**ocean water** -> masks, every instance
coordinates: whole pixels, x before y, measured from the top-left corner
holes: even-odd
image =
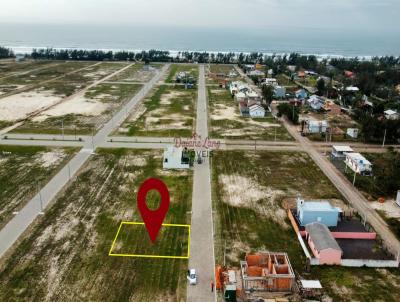
[[[298,52],[304,54],[314,54],[322,56],[352,56],[400,55],[400,35],[394,32],[352,32],[314,28],[283,29],[279,28],[264,28],[247,30],[243,29],[211,28],[160,27],[138,26],[104,26],[72,25],[30,25],[0,24],[0,45],[13,48],[17,53],[29,52],[33,48],[43,48],[47,47],[60,48],[73,48],[119,50],[144,50],[155,49],[168,50],[173,52],[189,50],[193,51],[250,52],[256,51],[268,54]]]

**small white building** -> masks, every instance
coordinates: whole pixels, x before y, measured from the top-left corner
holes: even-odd
[[[385,111],[384,112],[385,118],[389,120],[398,120],[400,118],[400,114],[396,111],[392,110],[387,110]]]
[[[247,94],[243,92],[237,92],[235,95],[235,101],[240,102],[242,102],[246,100],[247,96]]]
[[[326,133],[328,126],[328,125],[327,121],[323,120],[325,121],[308,121],[307,124],[307,129],[308,133],[312,134],[321,133]]]
[[[354,128],[347,128],[347,135],[352,138],[356,139],[358,138],[359,130],[360,129]]]
[[[277,79],[275,78],[264,78],[261,80],[261,84],[263,85],[274,86],[278,85]]]
[[[346,166],[356,173],[367,176],[372,175],[372,164],[363,156],[359,153],[346,153],[346,158],[345,160]]]
[[[350,153],[354,152],[352,148],[349,146],[333,145],[332,147],[332,151],[331,153],[333,158],[338,159],[344,158],[346,157],[346,153]]]
[[[163,165],[163,169],[186,169],[190,168],[190,160],[187,153],[186,155],[182,147],[168,146],[164,151]]]
[[[345,88],[346,91],[351,92],[359,92],[359,88],[354,86],[349,86]]]
[[[266,112],[264,108],[260,105],[258,104],[254,104],[249,107],[249,114],[251,118],[260,118],[264,117]]]
[[[250,76],[265,77],[265,73],[263,71],[257,70],[252,70],[248,72],[249,77]]]

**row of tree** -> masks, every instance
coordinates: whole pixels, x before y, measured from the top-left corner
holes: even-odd
[[[3,47],[0,46],[0,59],[8,58],[12,58],[15,57],[15,56],[12,50],[7,48]]]

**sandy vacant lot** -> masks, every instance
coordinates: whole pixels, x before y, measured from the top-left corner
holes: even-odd
[[[25,118],[32,113],[43,109],[56,103],[62,99],[62,97],[54,95],[52,91],[44,91],[34,90],[36,91],[25,92],[14,95],[1,99],[0,100],[0,120],[9,121],[14,121]]]
[[[86,98],[85,96],[77,96],[67,101],[57,105],[55,107],[45,111],[38,116],[32,119],[35,122],[40,122],[45,120],[50,117],[56,117],[63,116],[68,114],[72,114],[90,116],[97,116],[102,114],[108,107],[108,105],[98,100]]]

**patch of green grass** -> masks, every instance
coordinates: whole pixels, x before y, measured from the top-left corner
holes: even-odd
[[[38,186],[43,187],[71,158],[78,150],[74,148],[51,148],[32,146],[0,146],[0,207],[2,210],[0,214],[0,228],[4,226],[12,217],[12,213],[21,209],[37,192]],[[41,162],[40,156],[46,152],[51,152],[54,151],[62,151],[64,155],[61,159],[48,167]]]
[[[143,103],[146,109],[135,121],[131,122],[128,119],[123,126],[129,129],[127,135],[132,136],[159,136],[164,137],[181,136],[188,137],[192,135],[195,123],[195,105],[197,97],[197,89],[186,89],[182,86],[178,85],[173,87],[164,85],[155,90],[151,97],[147,98]],[[165,102],[161,102],[165,96]],[[175,126],[178,122],[180,127]],[[176,95],[168,97],[172,94]]]
[[[170,209],[165,220],[166,223],[186,224],[191,220],[187,213],[190,209],[191,200],[192,172],[162,172],[162,151],[146,150],[100,149],[81,171],[77,177],[57,199],[51,207],[6,261],[0,269],[0,300],[44,300],[47,294],[48,300],[73,301],[79,300],[98,301],[152,301],[166,299],[173,301],[186,301],[186,281],[187,260],[177,259],[151,259],[124,257],[109,257],[108,253],[121,221],[142,221],[136,207],[136,194],[139,187],[146,178],[153,177],[160,178],[167,184],[171,198]],[[167,243],[162,248],[165,254],[179,252],[179,233],[169,231]],[[139,232],[132,232],[130,244],[144,244],[144,235]],[[149,194],[147,201],[150,207],[157,202],[157,194]]]

